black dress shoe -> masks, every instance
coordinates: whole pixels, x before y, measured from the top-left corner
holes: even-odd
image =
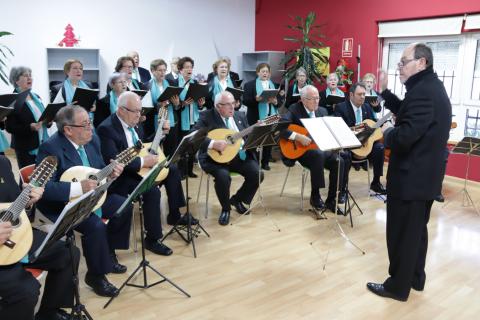
[[[223,209],[220,215],[218,221],[220,225],[228,225],[230,217],[230,211],[224,210]]]
[[[231,198],[230,200],[230,204],[235,207],[236,211],[240,214],[244,214],[246,213],[248,215],[250,213],[246,207],[244,206],[242,202],[235,199],[236,198]]]
[[[268,171],[271,170],[270,166],[267,164],[269,163],[265,164],[262,164],[261,168],[264,170]]]
[[[111,253],[112,263],[113,261],[112,269],[111,273],[120,274],[122,274],[126,272],[127,271],[127,267],[126,266],[119,263],[117,257],[115,253]]]
[[[346,192],[340,192],[338,199],[338,203],[340,204],[344,204],[346,201]]]
[[[445,200],[444,196],[441,194],[440,194],[436,196],[434,200],[438,202],[443,203]]]
[[[335,208],[335,204],[336,206],[335,199],[327,199],[325,203],[325,207],[332,212],[338,214],[336,215],[341,215],[345,216],[345,214],[344,212],[341,208],[337,206],[336,211]]]
[[[35,320],[67,320],[76,319],[69,316],[71,315],[65,311],[61,309],[59,309],[49,312],[43,312],[45,313],[40,312],[35,315]]]
[[[165,245],[164,244],[157,241],[152,241],[145,239],[145,248],[150,251],[154,253],[159,255],[168,256],[172,254],[173,252],[170,248]]]
[[[373,183],[370,185],[370,189],[373,191],[378,194],[385,195],[387,192],[383,185],[379,182],[375,183]]]
[[[361,164],[361,168],[365,171],[368,171],[368,167],[366,162],[364,162]]]
[[[355,170],[355,171],[359,171],[360,169],[360,164],[356,163],[352,164],[352,165]]]
[[[386,291],[383,284],[373,283],[369,282],[368,284],[367,282],[367,287],[370,291],[379,296],[389,298],[400,301],[407,301],[408,297],[404,298],[390,292]]]
[[[104,275],[94,275],[87,272],[85,276],[85,283],[92,288],[95,293],[100,296],[107,297],[114,297],[118,295],[119,291],[114,285],[110,283]]]
[[[325,207],[325,205],[323,201],[320,197],[312,197],[311,195],[310,200],[310,204],[314,209],[319,211],[324,209]]]
[[[190,221],[191,225],[196,225],[199,223],[198,219],[197,219],[190,214],[185,214],[179,218],[176,215],[176,219],[174,218],[170,218],[170,214],[168,217],[167,215],[167,221],[169,225],[179,225],[184,226],[188,225],[188,218],[190,215]]]
[[[188,176],[191,178],[196,178],[199,176],[197,175],[193,172],[189,172],[191,173],[188,173]]]

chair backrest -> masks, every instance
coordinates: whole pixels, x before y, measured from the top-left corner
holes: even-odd
[[[35,164],[31,164],[33,165],[29,165],[20,169],[20,175],[22,184],[25,183],[29,183],[30,181],[30,177],[33,172],[35,168]]]

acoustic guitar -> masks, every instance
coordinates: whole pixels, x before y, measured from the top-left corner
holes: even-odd
[[[30,222],[25,212],[25,208],[30,200],[30,194],[33,187],[44,187],[56,170],[57,162],[57,158],[53,156],[48,156],[38,165],[30,177],[30,182],[23,190],[13,203],[0,203],[0,222],[10,222],[13,227],[12,235],[4,244],[0,246],[0,266],[13,264],[21,260],[28,252],[32,244],[33,236]]]
[[[300,142],[293,140],[281,138],[279,143],[280,147],[282,153],[286,158],[294,160],[302,156],[309,150],[318,149],[317,145],[313,141],[307,146],[303,146]],[[290,131],[307,136],[310,136],[306,128],[302,126],[294,124],[290,124],[288,128]]]
[[[377,121],[376,122],[372,120],[368,119],[364,120],[360,125],[353,128],[355,134],[360,142],[361,142],[362,146],[356,149],[351,150],[354,155],[356,159],[361,159],[365,158],[371,153],[374,142],[379,140],[384,136],[380,128],[385,122],[389,120],[393,113],[389,112]]]
[[[247,136],[253,129],[254,127],[264,125],[272,124],[277,123],[281,119],[281,115],[271,115],[263,120],[239,132],[237,132],[234,130],[222,128],[213,130],[208,133],[208,138],[215,140],[222,140],[227,142],[227,147],[221,152],[213,149],[209,149],[207,153],[212,159],[218,163],[225,163],[229,162],[236,156],[240,149],[243,143],[243,137]]]
[[[63,173],[59,181],[68,182],[79,182],[88,179],[92,180],[97,181],[99,185],[106,183],[106,179],[113,171],[114,167],[118,164],[122,164],[125,166],[127,165],[136,158],[143,146],[140,141],[136,145],[126,149],[117,155],[114,161],[102,169],[98,169],[84,166],[75,166],[70,168]],[[106,192],[104,194],[93,210],[94,211],[102,206],[106,198]],[[78,198],[79,197],[74,197],[70,199],[70,202]]]
[[[158,163],[163,162],[166,158],[164,154],[162,149],[160,148],[160,144],[164,137],[163,128],[165,121],[167,121],[168,113],[167,107],[163,107],[159,109],[158,125],[156,133],[152,143],[145,143],[143,149],[139,152],[139,157],[143,157],[149,155],[154,155],[158,156]],[[158,183],[164,180],[168,176],[169,170],[168,168],[163,168],[158,175],[155,180]],[[152,169],[150,168],[141,168],[139,173],[143,178]]]

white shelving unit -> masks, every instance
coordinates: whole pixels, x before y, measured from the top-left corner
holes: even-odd
[[[271,77],[272,81],[279,83],[281,82],[282,76],[284,69],[284,65],[279,65],[286,54],[282,51],[255,51],[257,52],[246,53],[242,53],[242,74],[243,84],[256,78],[256,66],[260,63],[267,63],[270,65],[272,74]]]

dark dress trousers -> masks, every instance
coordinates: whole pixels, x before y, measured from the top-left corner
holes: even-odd
[[[228,163],[221,164],[212,160],[207,153],[209,144],[211,140],[208,137],[202,144],[199,151],[198,158],[200,164],[203,170],[214,177],[215,190],[223,211],[230,211],[230,186],[231,182],[230,171],[238,172],[245,178],[244,182],[232,198],[245,203],[250,204],[258,188],[258,180],[259,168],[254,154],[250,151],[246,151],[246,160],[241,160],[238,153],[233,160]],[[200,117],[193,129],[208,128],[209,131],[220,128],[227,128],[224,121],[216,109],[214,108],[200,113]],[[246,118],[242,112],[236,111],[233,117],[238,130],[240,131],[248,127]],[[263,181],[263,174],[261,178]]]
[[[367,157],[373,166],[374,179],[379,177],[383,175],[384,155],[384,146],[381,142],[377,141],[373,144],[371,153]],[[337,104],[334,113],[335,116],[342,117],[346,124],[350,127],[354,127],[356,122],[354,113],[350,100],[345,100],[347,101]],[[370,105],[365,103],[361,106],[362,114],[362,120],[370,119],[376,121],[374,113]]]
[[[69,308],[73,306],[73,300],[74,288],[73,283],[72,260],[68,249],[63,241],[58,241],[51,247],[45,250],[38,259],[27,264],[17,263],[6,266],[0,266],[0,319],[12,319],[29,320],[33,319],[34,309],[40,293],[40,283],[28,272],[23,267],[39,268],[48,271],[41,304],[39,310],[43,312],[53,311],[59,308]],[[15,180],[10,162],[6,157],[0,155],[0,202],[13,202],[21,192]],[[46,234],[33,228],[33,242],[29,253],[33,253],[39,247],[46,235]],[[78,248],[73,247],[73,265],[78,271],[78,266],[80,255]]]
[[[402,297],[408,297],[411,287],[422,290],[425,283],[425,264],[428,241],[427,225],[433,200],[441,191],[441,185],[444,173],[443,169],[445,158],[444,154],[451,124],[451,104],[443,84],[430,67],[408,78],[405,84],[406,92],[403,102],[387,89],[381,94],[385,101],[385,106],[396,115],[395,127],[386,130],[384,134],[386,146],[391,148],[391,152],[387,175],[387,245],[390,264],[389,269],[390,276],[384,283],[385,289]]]
[[[332,200],[336,197],[336,192],[338,168],[338,163],[336,155],[330,151],[322,151],[319,149],[313,149],[307,151],[304,155],[296,159],[302,166],[306,167],[310,170],[310,174],[312,194],[318,193],[320,188],[325,188],[324,168],[329,169],[329,179],[328,200]],[[306,111],[304,106],[301,101],[290,106],[288,113],[284,115],[284,120],[303,127],[303,125],[300,119],[310,118]],[[343,155],[340,158],[340,182],[344,181],[344,168],[348,160]],[[322,117],[327,116],[327,111],[323,108],[319,107],[315,112],[315,117]],[[281,133],[283,138],[288,139],[293,132],[287,129]],[[284,163],[288,166],[293,166],[295,162],[289,159],[283,158]],[[341,183],[340,188],[344,187],[343,183]]]
[[[129,244],[129,236],[131,221],[132,205],[124,210],[123,214],[117,217],[113,216],[124,201],[126,197],[120,195],[109,190],[105,203],[101,206],[103,218],[111,219],[106,226],[96,214],[91,215],[75,228],[82,234],[82,241],[83,251],[89,272],[99,275],[109,273],[112,267],[112,260],[109,253],[115,249],[127,249]],[[74,166],[82,166],[82,161],[77,151],[70,141],[61,133],[57,132],[41,145],[37,159],[37,164],[47,156],[51,155],[56,156],[58,161],[57,170],[52,178],[46,185],[42,199],[38,203],[38,207],[45,216],[54,222],[69,200],[70,188],[70,183],[59,181],[63,173],[68,169]],[[105,165],[100,150],[100,143],[98,137],[94,134],[92,140],[84,146],[91,168],[102,169]]]

